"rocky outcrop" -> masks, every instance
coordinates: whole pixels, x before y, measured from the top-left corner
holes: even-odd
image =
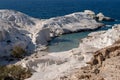
[[[120,55],[120,37],[119,33],[120,27],[119,27],[120,25],[114,25],[113,28],[106,31],[94,32],[89,34],[87,38],[82,39],[81,43],[80,44],[79,49],[84,57],[85,62],[89,65],[85,67],[80,67],[77,69],[73,69],[75,70],[68,75],[67,73],[65,76],[57,78],[59,79],[57,80],[83,80],[81,79],[90,80],[113,80],[120,79],[118,67],[120,66],[118,65],[120,60],[119,61]],[[87,59],[90,58],[90,54],[94,55],[93,56],[89,62]],[[116,76],[117,74],[117,78]]]
[[[80,46],[85,45],[83,46],[87,45],[100,49],[104,47],[112,45],[113,43],[117,41],[120,37],[120,27],[119,29],[120,25],[118,24],[119,25],[115,25],[112,27],[113,28],[106,31],[103,31],[93,32],[89,34],[88,35],[87,37],[81,40],[82,44],[80,44]]]
[[[96,20],[101,21],[115,21],[115,19],[108,17],[104,16],[102,13],[98,13],[96,16]]]
[[[50,31],[47,27],[46,29],[43,29],[38,32],[36,39],[36,44],[47,45],[48,41],[49,39],[50,41]]]
[[[88,15],[90,17],[94,19],[96,17],[95,12],[94,12],[90,10],[85,10],[84,13]]]
[[[95,14],[94,13],[94,12],[86,10],[85,12],[78,12],[71,14],[59,17],[51,18],[45,21],[43,25],[43,27],[47,27],[50,28],[51,34],[53,37],[56,36],[67,33],[82,31],[85,30],[83,31],[88,30],[94,30],[98,28],[99,28],[104,25],[104,24],[96,22],[97,21],[93,18]]]
[[[38,50],[42,50],[37,48],[43,47],[41,46],[43,45],[47,45],[47,41],[49,41],[51,36],[52,37],[59,36],[59,35],[72,32],[76,32],[86,30],[93,30],[98,28],[104,25],[102,23],[98,23],[93,17],[95,16],[95,13],[89,10],[87,10],[84,12],[79,12],[63,16],[59,17],[52,18],[44,20],[36,19],[29,16],[20,12],[12,10],[0,10],[0,40],[1,54],[4,55],[11,52],[12,48],[18,44],[21,44],[20,48],[21,47],[22,47],[28,51],[30,52]],[[7,53],[5,54],[2,53]]]
[[[115,21],[115,19],[111,18],[106,16],[102,13],[101,12],[97,14],[95,14],[95,12],[89,10],[85,10],[84,13],[88,15],[90,17],[97,20],[98,21]]]
[[[48,28],[44,28],[44,29],[40,26],[42,21],[41,20],[30,17],[20,12],[15,11],[11,10],[0,10],[0,56],[6,56],[10,55],[12,49],[16,46],[22,47],[24,49],[28,51],[28,53],[30,53],[34,51],[37,45],[42,44],[39,46],[46,45],[47,45],[47,41],[50,40],[49,30]],[[38,42],[37,40],[42,40]]]
[[[8,21],[16,23],[19,27],[23,27],[29,25],[30,26],[35,25],[34,19],[35,21],[35,19],[29,16],[17,11],[11,10],[0,10],[0,19],[5,20],[3,21]]]
[[[27,80],[51,80],[55,79],[60,76],[62,76],[66,73],[69,73],[76,68],[82,67],[87,65],[86,62],[91,61],[89,60],[93,57],[92,54],[93,53],[102,48],[113,44],[120,37],[119,33],[120,31],[119,27],[120,25],[116,25],[111,29],[107,31],[105,31],[94,33],[89,34],[87,38],[82,39],[79,48],[73,49],[65,52],[53,53],[43,56],[38,56],[41,55],[40,47],[45,48],[41,46],[43,45],[47,45],[47,41],[51,40],[50,39],[50,34],[51,36],[52,37],[59,36],[59,35],[67,33],[80,31],[85,30],[94,30],[104,25],[102,24],[97,22],[94,18],[94,12],[91,11],[79,12],[64,16],[60,17],[52,18],[45,20],[41,20],[33,18],[30,17],[22,13],[16,11],[8,10],[1,10],[0,13],[0,53],[0,57],[3,56],[10,55],[10,53],[13,47],[18,46],[19,46],[26,50],[30,52],[35,51],[36,51],[36,53],[27,58],[24,59],[17,63],[25,67],[29,68],[34,72],[35,72],[32,77]],[[3,59],[3,58],[4,57],[0,58]]]
[[[49,80],[47,79],[52,80],[79,80],[84,79],[88,80],[92,78],[96,79],[95,80],[99,79],[104,80],[104,77],[97,76],[96,74],[99,74],[99,69],[102,65],[104,61],[115,56],[119,55],[119,51],[118,50],[120,49],[120,45],[111,45],[113,44],[120,39],[120,34],[119,36],[120,29],[119,27],[120,25],[114,25],[113,28],[106,31],[102,31],[90,33],[87,37],[81,40],[80,45],[78,48],[63,52],[53,53],[51,53],[47,55],[39,57],[37,53],[36,56],[38,57],[29,57],[29,59],[27,60],[25,59],[18,63],[19,64],[24,65],[22,66],[27,67],[31,69],[34,73],[32,77],[26,80]],[[91,64],[91,66],[95,66],[95,68],[89,67],[84,67],[88,65]],[[81,70],[81,66],[82,67],[86,68],[85,69]],[[93,75],[90,74],[93,73]],[[103,48],[106,47],[108,48]],[[84,74],[86,75],[81,75]],[[90,76],[95,76],[93,77]],[[107,47],[108,46],[110,47]],[[79,72],[76,72],[77,71]],[[74,73],[75,72],[77,73]],[[79,77],[76,77],[77,76]]]
[[[97,51],[94,54],[94,56],[90,62],[90,65],[86,67],[82,67],[82,68],[77,70],[73,73],[70,75],[68,75],[63,77],[62,76],[60,80],[83,80],[81,79],[90,80],[119,80],[120,78],[119,72],[120,73],[119,69],[120,65],[119,66],[120,56],[120,43],[117,42],[117,44],[114,44],[112,45]]]

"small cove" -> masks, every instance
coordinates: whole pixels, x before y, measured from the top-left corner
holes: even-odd
[[[101,0],[83,0],[9,0],[0,0],[0,9],[10,9],[19,11],[24,13],[30,16],[37,18],[44,19],[48,19],[53,17],[62,16],[76,12],[80,12],[86,10],[91,10],[95,12],[96,14],[100,12],[101,12],[106,16],[107,16],[120,20],[120,0],[110,0],[112,1],[104,0],[105,1]],[[79,46],[79,40],[85,37],[91,32],[94,32],[92,31],[86,31],[88,32],[84,32],[74,33],[70,34],[62,35],[59,37],[54,38],[49,44],[48,49],[49,52],[56,52],[69,50],[73,48],[75,48]],[[106,30],[110,28],[111,28],[111,25],[116,24],[120,22],[120,21],[117,21],[113,22],[106,22],[106,24],[110,25],[110,26],[103,27],[95,31]]]
[[[93,31],[87,31],[75,33],[68,34],[62,35],[58,37],[52,39],[49,43],[47,51],[50,52],[56,52],[65,51],[69,50],[73,48],[77,48],[78,47],[80,43],[79,44],[80,40],[81,39],[87,37],[88,34],[92,32],[104,30],[108,30],[108,29],[112,28],[113,25],[116,24],[120,23],[120,22],[119,20],[112,22],[102,22],[106,24],[107,25],[102,27],[97,30]]]

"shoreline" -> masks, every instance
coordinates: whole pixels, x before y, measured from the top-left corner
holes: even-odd
[[[44,66],[45,70],[44,68],[43,73],[44,71],[46,75],[50,75],[51,73],[51,76],[48,76],[48,78],[44,77],[41,76],[43,80],[45,79],[45,80],[47,79],[52,80],[55,78],[52,76],[52,73],[47,71],[47,67],[49,70],[49,67],[51,71],[52,69],[52,72],[56,74],[56,77],[58,77],[58,78],[54,80],[58,80],[61,78],[57,76],[59,75],[60,77],[60,75],[63,76],[63,75],[71,73],[72,71],[73,70],[77,68],[80,68],[80,66],[83,67],[83,66],[87,66],[86,62],[90,61],[93,55],[93,53],[100,49],[100,48],[96,48],[91,45],[92,46],[88,45],[87,44],[87,48],[84,43],[84,41],[82,46],[81,44],[79,48],[78,48],[67,51],[55,53],[52,53],[42,57],[39,60],[39,58],[37,59],[36,57],[36,60],[31,63],[31,61],[26,62],[29,64],[35,63],[33,64],[38,64],[36,61],[37,60],[39,61],[39,64],[39,65],[43,66],[42,65],[41,63],[40,65],[40,61],[46,61],[43,63],[47,63],[46,64],[45,68]],[[105,32],[109,33],[110,31],[111,30],[113,29],[113,33],[114,31],[115,33],[116,34],[120,31],[116,32],[115,31],[118,29],[114,29],[117,27],[111,29],[104,32],[104,34],[101,30],[99,33],[97,31],[96,34],[92,35],[91,40],[93,36],[94,38],[95,36],[93,35],[99,36],[99,34],[104,35],[105,33]],[[56,68],[62,68],[62,70],[60,69],[61,72],[63,69],[63,72],[61,73],[57,73],[56,70],[57,70]],[[68,70],[64,72],[64,70],[62,67],[63,65],[67,67]],[[30,78],[32,79],[26,79],[29,80],[36,79],[36,80],[38,79],[34,77],[36,76],[32,77]],[[101,48],[104,48],[105,46],[109,46],[108,45],[104,45],[104,47],[102,46]],[[40,75],[39,72],[39,70],[37,74],[34,75]],[[52,61],[54,63],[48,62],[52,60]],[[116,42],[118,38],[115,38]],[[39,67],[40,71],[42,71],[42,69],[40,69],[40,67]],[[90,41],[89,44],[91,43]],[[101,43],[103,42],[98,42]],[[36,69],[37,71],[37,66]],[[118,26],[117,28],[119,28]],[[114,35],[113,37],[115,37]],[[85,39],[87,39],[86,37]],[[112,43],[114,43],[113,41]],[[108,44],[110,45],[112,44]],[[75,63],[74,61],[75,59]],[[86,40],[85,41],[86,43]],[[51,67],[53,68],[50,68]],[[40,80],[40,77],[39,78]]]
[[[24,67],[29,68],[33,73],[32,77],[25,80],[53,80],[58,77],[62,76],[66,73],[68,72],[69,74],[72,70],[88,65],[85,63],[91,59],[93,54],[92,53],[101,48],[109,45],[113,43],[114,40],[107,44],[105,40],[110,38],[105,36],[104,36],[105,32],[103,34],[102,30],[100,34],[107,38],[104,40],[106,44],[102,44],[102,40],[101,40],[103,37],[96,33],[97,34],[90,34],[91,37],[87,37],[83,39],[82,38],[82,43],[80,44],[78,48],[75,48],[71,50],[62,52],[52,53],[45,55],[42,54],[40,46],[41,47],[45,48],[41,45],[47,45],[49,40],[50,40],[52,35],[52,37],[57,36],[65,33],[72,32],[76,32],[84,29],[91,30],[100,28],[103,24],[98,22],[93,18],[96,17],[95,13],[89,10],[87,10],[83,12],[79,12],[67,15],[61,17],[51,18],[47,20],[43,21],[37,20],[39,19],[32,18],[20,12],[18,12],[10,10],[1,10],[0,12],[5,14],[2,14],[0,15],[4,17],[0,17],[1,21],[1,25],[3,26],[3,31],[2,31],[4,35],[1,36],[1,41],[3,41],[7,39],[11,39],[12,43],[11,44],[1,45],[2,46],[8,46],[4,49],[5,48],[1,48],[4,53],[4,51],[8,52],[8,55],[10,55],[10,50],[16,46],[18,46],[28,51],[36,51],[36,53],[31,54],[23,59],[20,59],[20,61],[16,61],[5,63],[8,64],[13,64],[20,65]],[[106,17],[101,14],[98,16],[97,16],[99,20],[104,20]],[[7,28],[8,27],[6,30],[6,24],[2,19],[9,20],[11,20],[10,21],[11,24],[10,25],[8,20]],[[107,29],[106,34],[107,36],[109,32],[109,30],[108,31]],[[96,36],[98,40],[100,38],[99,43],[96,39]],[[9,37],[5,35],[7,34],[11,35]],[[113,27],[113,32],[116,31]],[[9,28],[13,30],[10,31]],[[17,32],[17,36],[15,35]],[[12,37],[16,37],[15,39]],[[7,54],[3,54],[1,55],[5,55]],[[115,38],[116,40],[116,37],[112,37]],[[12,14],[12,15],[9,14],[13,13]],[[117,35],[116,35],[117,37],[119,36]],[[15,25],[17,26],[12,26]]]

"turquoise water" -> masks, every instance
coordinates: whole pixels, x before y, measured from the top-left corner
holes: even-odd
[[[69,50],[73,48],[77,48],[79,46],[80,42],[81,39],[86,37],[89,33],[94,32],[94,31],[85,31],[87,32],[82,32],[69,34],[63,35],[59,37],[54,38],[50,43],[48,47],[48,51],[51,52],[56,52]],[[100,28],[101,29],[95,30],[96,31],[107,30],[111,28],[112,26],[113,25],[119,23],[120,23],[120,21],[117,21],[113,22],[103,22],[108,25]]]
[[[76,33],[63,35],[59,37],[53,39],[50,43],[48,49],[49,52],[56,52],[70,50],[70,49],[78,47],[80,40],[81,39],[87,36],[88,32],[89,33],[91,32],[89,31],[86,32]]]
[[[0,0],[0,9],[11,9],[15,10],[20,11],[34,17],[43,19],[47,19],[52,17],[61,16],[75,12],[78,12],[83,11],[87,9],[92,10],[97,13],[100,12],[104,13],[105,15],[109,16],[118,20],[120,20],[120,0],[88,0]],[[62,51],[68,50],[72,48],[78,47],[80,39],[86,37],[89,32],[84,32],[80,33],[76,33],[64,35],[61,36],[53,39],[50,43],[48,50],[49,51],[51,52]],[[112,27],[105,27],[98,30],[106,30]],[[112,25],[116,23],[119,23],[119,21],[111,23],[107,23],[108,25]]]

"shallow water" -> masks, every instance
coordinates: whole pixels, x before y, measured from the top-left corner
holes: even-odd
[[[62,35],[59,37],[54,38],[50,43],[48,47],[48,51],[51,52],[56,52],[69,50],[73,48],[77,48],[79,44],[80,39],[81,39],[87,36],[88,32],[89,33],[91,32],[89,31],[85,32],[75,33],[70,34]]]
[[[48,47],[48,51],[51,52],[56,52],[69,50],[73,48],[77,48],[78,47],[80,43],[80,39],[84,38],[91,32],[95,32],[93,31],[85,31],[87,32],[82,32],[69,34],[63,35],[59,37],[54,38],[50,43]],[[94,31],[96,31],[107,30],[111,28],[112,28],[113,25],[119,23],[120,23],[120,21],[117,21],[113,22],[103,22],[108,25],[105,25],[107,26],[102,27],[97,30]]]

